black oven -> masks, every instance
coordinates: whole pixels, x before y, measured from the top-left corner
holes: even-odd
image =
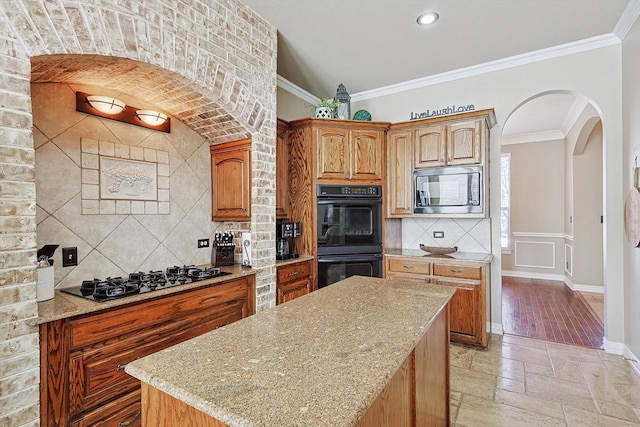
[[[354,275],[382,277],[382,186],[348,185],[317,185],[317,237],[318,273],[318,289]]]
[[[382,207],[381,186],[376,186],[317,185],[317,228],[318,254],[382,253]]]
[[[382,253],[374,253],[370,254],[330,255],[318,256],[318,289],[355,275],[371,277],[382,277]]]

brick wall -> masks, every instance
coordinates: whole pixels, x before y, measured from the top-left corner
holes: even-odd
[[[0,3],[0,330],[0,426],[39,425],[39,378],[38,335],[34,320],[37,315],[36,290],[36,206],[35,165],[30,84],[56,82],[84,84],[136,94],[182,121],[212,144],[250,136],[253,140],[252,220],[248,225],[254,235],[254,267],[258,273],[258,309],[274,305],[274,275],[276,67],[276,30],[236,0],[156,0],[152,2],[141,0],[46,0],[35,2],[4,0]]]

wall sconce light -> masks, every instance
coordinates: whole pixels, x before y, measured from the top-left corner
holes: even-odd
[[[139,119],[148,124],[154,126],[158,126],[163,124],[167,121],[168,117],[166,114],[157,111],[151,110],[137,110],[136,114]]]
[[[76,92],[76,111],[142,127],[167,133],[170,133],[170,119],[167,114],[152,110],[146,110],[127,105],[123,102],[114,98],[96,95],[92,95],[82,92]]]
[[[109,97],[103,96],[93,95],[85,97],[90,106],[105,114],[114,115],[119,114],[123,111],[125,107],[125,103],[117,99]]]

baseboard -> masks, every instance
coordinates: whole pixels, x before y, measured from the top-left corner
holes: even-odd
[[[603,348],[607,353],[620,355],[624,355],[626,346],[622,343],[609,341],[605,336],[603,339]],[[628,353],[632,354],[631,352]]]
[[[604,294],[604,286],[594,285],[577,284],[573,282],[569,276],[552,274],[506,270],[502,270],[502,276],[545,280],[562,281],[573,291],[578,291]]]
[[[588,292],[593,293],[604,294],[604,288],[603,286],[595,285],[590,285],[574,284],[573,290],[575,291]]]
[[[624,349],[623,356],[629,363],[633,369],[636,373],[636,374],[640,376],[640,362],[638,359],[630,349],[625,345],[624,344]]]
[[[524,278],[559,281],[565,281],[565,276],[560,274],[555,274],[541,273],[520,271],[506,270],[502,270],[502,276]]]
[[[495,323],[487,322],[487,331],[488,331],[493,334],[502,335],[504,334],[503,328],[501,323]]]

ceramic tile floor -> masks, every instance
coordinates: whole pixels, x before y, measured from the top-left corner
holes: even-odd
[[[529,426],[640,426],[640,378],[622,356],[608,354],[601,350],[549,342],[509,335],[492,335],[488,351],[451,344],[451,421],[453,426],[507,426],[512,427]]]

